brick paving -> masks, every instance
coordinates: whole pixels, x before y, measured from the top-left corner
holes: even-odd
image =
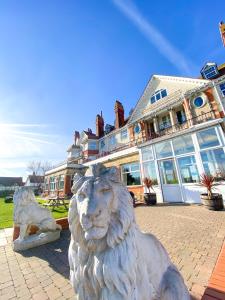
[[[172,206],[158,205],[154,207],[135,207],[137,222],[142,230],[155,234],[161,241],[168,251],[173,262],[177,265],[183,276],[187,285],[195,299],[200,299],[204,292],[222,246],[225,235],[225,211],[221,212],[208,211],[200,206],[186,206],[182,205]],[[11,244],[12,229],[0,230],[0,300],[17,299],[25,300],[28,299],[42,300],[53,299],[74,299],[73,291],[69,282],[69,268],[67,258],[67,254],[70,236],[67,230],[63,231],[59,241],[19,253],[13,252]]]

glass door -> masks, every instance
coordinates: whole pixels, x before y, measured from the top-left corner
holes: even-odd
[[[174,159],[166,159],[158,162],[159,164],[160,175],[162,184],[162,190],[163,194],[164,202],[182,202],[182,199],[181,192],[178,179],[177,172],[175,164]]]

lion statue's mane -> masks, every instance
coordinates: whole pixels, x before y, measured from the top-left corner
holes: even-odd
[[[49,231],[53,231],[59,229],[60,231],[61,226],[57,224],[51,215],[50,211],[46,208],[43,207],[38,204],[35,198],[33,190],[29,187],[19,187],[15,192],[13,196],[14,208],[14,224],[20,227],[20,232],[19,239],[23,239],[30,234],[29,233],[31,226],[34,225],[38,227],[40,232]]]
[[[69,223],[71,234],[71,240],[69,250],[70,278],[78,300],[160,300],[185,300],[190,299],[189,294],[182,278],[176,267],[172,264],[166,251],[159,241],[153,235],[142,233],[138,228],[135,221],[132,199],[126,187],[121,183],[118,171],[115,167],[107,169],[101,163],[90,167],[84,177],[81,173],[74,176],[74,182],[72,190],[74,194],[71,200],[69,212]],[[100,201],[102,192],[109,202]]]

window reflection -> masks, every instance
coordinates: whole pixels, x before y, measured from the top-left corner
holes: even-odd
[[[220,144],[217,136],[215,128],[209,128],[209,129],[202,131],[198,132],[197,135],[198,140],[200,148],[203,149],[211,147],[218,146]]]
[[[189,156],[187,157],[183,157],[178,159],[178,162],[181,175],[183,184],[184,183],[194,183],[199,182],[199,176],[195,158],[194,156]]]

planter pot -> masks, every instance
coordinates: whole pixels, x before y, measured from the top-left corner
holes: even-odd
[[[144,193],[144,200],[147,206],[148,205],[155,205],[157,201],[156,200],[156,193]]]
[[[212,194],[211,198],[207,196],[209,195],[205,193],[203,194],[201,194],[201,200],[203,204],[206,208],[210,210],[214,210],[218,211],[219,210],[223,210],[224,208],[223,199],[221,194],[215,194],[217,193]]]

